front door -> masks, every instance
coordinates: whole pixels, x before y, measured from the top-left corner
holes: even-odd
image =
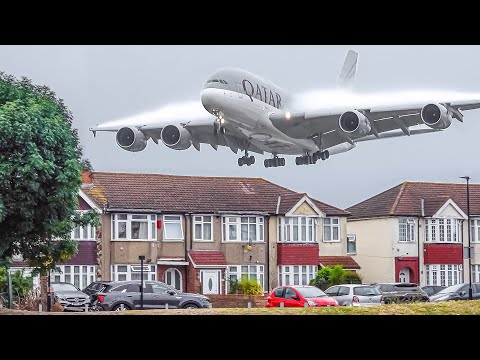
[[[220,291],[220,270],[203,270],[201,271],[202,277],[201,275],[202,283],[202,293],[205,294],[220,294],[219,289]]]
[[[400,270],[399,275],[399,282],[402,283],[409,283],[410,281],[410,269],[408,268],[404,268]]]

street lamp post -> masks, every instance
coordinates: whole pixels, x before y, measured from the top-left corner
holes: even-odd
[[[459,178],[465,179],[466,181],[467,193],[467,207],[468,229],[468,264],[469,286],[469,293],[468,291],[469,300],[473,299],[471,268],[471,234],[470,213],[469,188],[469,183],[470,177],[468,176],[462,176]]]
[[[139,258],[141,262],[141,280],[140,297],[140,307],[142,311],[143,309],[143,300],[144,288],[143,283],[144,285],[143,274],[143,261],[145,260],[145,256],[143,255],[139,256]]]

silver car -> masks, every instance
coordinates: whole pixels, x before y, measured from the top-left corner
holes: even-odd
[[[340,306],[365,306],[380,305],[384,304],[384,300],[382,295],[380,291],[373,286],[369,285],[355,284],[344,284],[333,286],[324,291],[325,293],[337,300]]]

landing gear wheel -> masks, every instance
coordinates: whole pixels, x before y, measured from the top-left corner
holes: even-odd
[[[249,159],[249,164],[247,165],[251,165],[255,164],[255,157],[253,156],[251,156],[247,159]]]
[[[239,158],[238,161],[238,166],[243,166],[244,164],[243,158]]]

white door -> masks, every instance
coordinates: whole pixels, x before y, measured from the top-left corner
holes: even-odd
[[[408,268],[404,268],[400,270],[399,275],[399,281],[402,283],[409,283],[410,281],[410,269]]]
[[[181,274],[179,270],[174,268],[169,268],[165,273],[165,282],[169,285],[170,285],[177,289],[177,290],[182,291],[182,278]]]
[[[220,271],[218,270],[202,270],[202,277],[201,275],[202,281],[202,293],[205,294],[219,294],[220,286]]]

